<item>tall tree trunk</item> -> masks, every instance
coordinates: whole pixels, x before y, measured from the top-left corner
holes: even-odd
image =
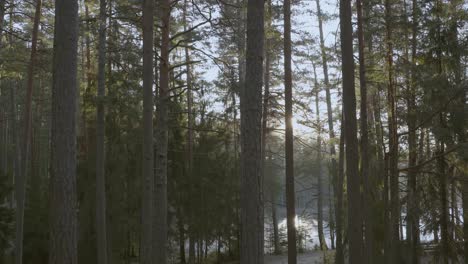
[[[49,258],[49,264],[77,264],[77,207],[76,184],[76,104],[77,82],[77,58],[78,36],[78,0],[56,0],[55,13],[55,28],[53,72],[52,101],[51,160],[51,168],[49,210],[50,239]]]
[[[276,204],[275,202],[274,195],[272,195],[272,218],[273,232],[274,254],[278,255],[281,254],[280,242],[279,235],[278,223],[277,214]]]
[[[461,183],[462,202],[463,210],[462,208],[463,220],[463,246],[464,250],[463,254],[465,262],[463,263],[468,264],[468,180],[462,180]],[[457,132],[459,139],[459,144],[466,144],[466,131],[462,129]],[[465,155],[463,159],[465,166],[464,170],[461,170],[462,179],[467,179],[467,168],[466,164],[468,164],[468,157]],[[459,101],[461,108],[462,113],[464,113],[464,107],[466,103],[466,92],[465,90]],[[461,122],[466,125],[466,120]],[[463,128],[467,126],[461,125],[460,128]],[[465,119],[460,119],[463,120]]]
[[[286,131],[285,135],[286,177],[286,197],[287,219],[288,256],[288,264],[297,264],[296,236],[295,217],[296,217],[295,210],[294,162],[293,130],[292,123],[292,115],[293,117],[292,108],[292,71],[291,67],[292,55],[291,47],[292,43],[291,38],[291,0],[284,0],[284,56],[285,88],[285,117]]]
[[[15,183],[17,205],[16,214],[16,232],[15,255],[17,264],[23,264],[23,243],[24,221],[24,216],[25,198],[27,177],[28,171],[27,171],[31,145],[32,129],[32,102],[34,83],[34,71],[36,60],[39,25],[41,16],[42,0],[36,0],[35,2],[36,6],[33,25],[31,49],[30,58],[30,62],[28,66],[28,75],[26,97],[26,105],[24,120],[24,130],[21,154],[23,160],[20,173],[17,177]]]
[[[445,151],[445,144],[443,140],[440,140],[438,150],[440,156],[437,160],[438,173],[439,179],[439,193],[441,207],[440,220],[441,231],[442,257],[442,263],[447,264],[449,263],[450,250],[449,233],[449,229],[448,225],[449,221],[448,202],[448,189],[445,159],[445,157],[443,154]],[[440,113],[440,125],[444,128],[446,127],[445,122],[445,117],[443,113]]]
[[[178,220],[179,238],[179,256],[180,260],[179,262],[180,264],[184,264],[186,263],[185,250],[185,232],[184,223],[181,218],[183,217],[179,216],[180,217]],[[181,212],[178,213],[181,214]]]
[[[263,264],[264,245],[263,216],[264,218],[263,203],[262,152],[262,99],[264,40],[264,0],[248,0],[247,13],[247,38],[246,61],[246,70],[245,85],[241,91],[241,190],[240,194],[241,212],[241,237],[240,262],[247,264]]]
[[[447,264],[449,263],[449,236],[448,223],[449,219],[447,193],[447,179],[445,161],[445,157],[443,154],[445,151],[445,141],[443,137],[437,138],[439,158],[437,158],[437,163],[439,187],[439,197],[441,206],[440,217],[441,249],[442,263]],[[437,23],[437,36],[436,59],[438,72],[439,76],[443,76],[444,72],[442,58],[443,51],[442,42],[443,42],[442,35],[442,19],[441,19],[443,4],[440,0],[437,0],[434,7],[436,13]],[[443,129],[447,129],[445,113],[442,110],[439,114],[439,126]]]
[[[187,179],[189,183],[188,200],[189,205],[188,220],[189,250],[189,264],[193,264],[195,260],[194,256],[195,250],[193,241],[194,235],[194,213],[193,215],[194,206],[191,201],[191,198],[193,194],[193,190],[192,185],[194,181],[192,173],[193,174],[192,170],[193,166],[193,132],[194,114],[192,109],[193,105],[192,78],[191,74],[190,59],[190,51],[187,45],[184,50],[185,51],[186,69],[187,98],[187,125],[188,129],[187,131],[186,154],[186,164]],[[187,29],[187,12],[188,0],[184,0],[183,15],[184,31],[188,30]],[[187,39],[187,43],[190,43],[190,39]]]
[[[336,249],[335,264],[344,264],[343,234],[342,229],[343,231],[343,192],[341,191],[336,193],[337,198],[336,205],[336,226],[337,230],[336,237],[336,245],[337,245]],[[343,190],[344,170],[345,148],[345,141],[344,118],[344,114],[342,114],[340,138],[339,147],[339,157],[337,178],[336,182],[336,186],[337,190]]]
[[[107,264],[108,260],[107,251],[107,236],[106,213],[105,163],[105,108],[104,104],[105,98],[105,86],[106,78],[105,74],[106,50],[106,0],[100,0],[99,27],[99,39],[98,72],[97,102],[96,131],[96,221],[97,243],[97,259],[99,264]]]
[[[266,142],[269,130],[268,129],[268,124],[270,101],[270,81],[271,59],[271,39],[268,34],[265,34],[265,62],[264,85],[263,105],[262,120],[262,152],[263,168],[267,167],[266,166]],[[274,188],[274,183],[273,179],[269,179],[270,186],[268,190],[271,202],[273,234],[273,238],[274,254],[280,254],[279,237],[276,208]],[[265,16],[267,20],[266,29],[271,31],[272,15],[272,5],[271,0],[267,0],[267,7]],[[262,177],[265,179],[265,170],[264,168]]]
[[[359,160],[358,152],[357,131],[356,108],[356,101],[354,79],[354,70],[355,66],[353,56],[353,31],[351,22],[352,18],[351,5],[351,0],[340,0],[340,7],[341,42],[342,50],[342,65],[343,87],[343,107],[345,115],[344,121],[345,129],[346,153],[346,165],[348,192],[348,226],[349,248],[349,263],[354,264],[361,263],[362,259],[362,236],[360,190],[360,181],[358,165]]]
[[[12,169],[12,186],[16,178],[20,175],[21,165],[21,155],[18,128],[17,108],[15,84],[12,80],[9,85],[10,85],[10,99],[11,103],[10,107],[11,117],[11,136],[13,143],[14,149],[13,153],[14,153]],[[12,200],[11,204],[11,208],[14,208],[16,205],[16,198],[12,196],[11,199]]]
[[[411,231],[411,236],[409,240],[411,249],[410,258],[410,262],[413,264],[419,263],[418,243],[419,239],[419,225],[418,202],[417,177],[417,171],[413,169],[410,169],[407,176],[409,180],[408,218],[409,228]],[[407,103],[408,111],[407,123],[409,132],[408,137],[409,156],[408,167],[413,168],[416,164],[418,158],[417,150],[416,119],[416,74],[413,69],[411,72],[411,77],[409,89],[409,94]],[[412,0],[412,30],[411,53],[411,66],[416,68],[417,44],[418,14],[418,5],[417,0]]]
[[[317,11],[317,15],[319,27],[320,46],[325,87],[326,96],[327,114],[328,120],[329,142],[329,148],[331,159],[331,168],[330,172],[333,182],[335,183],[334,194],[335,196],[339,195],[336,193],[343,191],[336,187],[338,174],[337,167],[335,144],[335,136],[333,120],[333,111],[331,101],[331,91],[330,93],[331,86],[329,81],[328,66],[328,62],[325,44],[323,29],[323,17],[320,5],[320,0],[316,0]],[[342,245],[338,245],[339,242],[337,240],[336,247],[342,248]],[[334,222],[330,217],[330,226]],[[338,230],[338,226],[336,232],[342,232],[342,230]],[[334,230],[330,230],[331,234]],[[333,245],[333,238],[332,243]]]
[[[150,0],[144,0],[143,3],[143,89],[143,156],[142,193],[142,208],[141,219],[142,223],[140,249],[140,262],[143,264],[150,264],[154,263],[153,252],[153,224],[154,210],[153,206],[154,196],[154,170],[153,133],[153,45],[154,1]]]
[[[358,37],[359,53],[359,64],[360,86],[360,126],[361,137],[360,146],[361,176],[363,183],[363,223],[365,240],[363,253],[366,258],[363,259],[364,263],[373,263],[373,252],[374,238],[372,220],[371,206],[372,197],[371,193],[373,189],[369,176],[369,160],[368,119],[367,115],[368,111],[367,106],[367,89],[366,68],[365,51],[364,28],[363,5],[361,0],[357,0]]]
[[[392,4],[390,0],[385,0],[385,11],[386,33],[387,56],[388,78],[388,88],[387,95],[388,111],[389,141],[389,174],[390,182],[389,186],[390,192],[390,235],[390,244],[391,252],[386,253],[387,257],[385,258],[392,263],[397,263],[399,260],[399,222],[400,216],[399,193],[398,155],[397,121],[396,112],[396,87],[394,83],[393,68],[393,36],[392,38],[393,15]]]
[[[321,250],[327,250],[328,248],[325,240],[323,224],[323,201],[322,165],[322,141],[321,137],[322,129],[320,117],[319,98],[319,87],[317,79],[316,69],[315,64],[313,64],[314,80],[314,87],[316,99],[315,105],[317,129],[317,145],[318,147],[316,160],[317,166],[317,215],[318,235],[320,247]]]
[[[168,231],[167,226],[167,163],[168,141],[168,109],[170,101],[169,86],[169,78],[170,64],[169,60],[170,38],[169,36],[170,32],[171,0],[163,0],[161,3],[161,48],[160,71],[160,79],[159,94],[156,117],[156,121],[157,125],[156,130],[156,153],[155,196],[155,215],[154,254],[155,263],[165,264],[167,260],[166,252]]]

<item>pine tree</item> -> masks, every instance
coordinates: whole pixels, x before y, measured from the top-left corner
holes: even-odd
[[[264,1],[260,0],[248,0],[247,7],[247,38],[245,83],[240,82],[242,86],[240,95],[241,111],[241,184],[240,189],[241,221],[240,262],[248,264],[264,264],[263,254],[264,244],[263,227],[263,220],[264,212],[263,207],[262,150],[262,96],[263,74],[264,38]]]
[[[55,4],[55,27],[53,73],[52,100],[51,161],[51,167],[49,211],[50,223],[49,264],[59,264],[64,263],[77,264],[77,224],[76,169],[76,105],[77,83],[77,59],[78,37],[78,0],[57,0]]]

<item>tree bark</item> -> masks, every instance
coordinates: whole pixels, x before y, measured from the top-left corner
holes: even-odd
[[[266,143],[269,130],[268,129],[268,123],[270,103],[270,81],[271,59],[271,39],[268,34],[265,34],[265,62],[264,85],[263,105],[262,120],[262,152],[263,168],[267,167],[266,166]],[[278,228],[276,207],[275,200],[275,194],[273,188],[274,182],[270,179],[269,183],[270,183],[268,192],[271,200],[271,212],[273,231],[273,238],[274,254],[280,254],[279,235]],[[271,31],[272,15],[272,5],[271,0],[267,0],[267,7],[265,16],[267,20],[266,29]],[[263,169],[263,178],[265,178],[265,169]]]
[[[184,264],[186,263],[185,250],[185,231],[184,224],[182,220],[183,219],[178,219],[179,238],[179,256],[180,260],[179,262],[180,264]]]
[[[387,50],[388,83],[387,98],[388,109],[389,141],[389,173],[390,183],[389,185],[390,193],[390,248],[391,252],[386,252],[387,258],[392,263],[397,263],[399,259],[399,221],[400,217],[399,186],[398,161],[398,147],[397,128],[396,105],[396,87],[394,83],[393,60],[393,39],[392,35],[393,31],[392,27],[393,23],[392,4],[390,0],[386,0],[385,3],[386,40]]]
[[[410,257],[411,258],[410,262],[414,264],[419,263],[419,254],[418,250],[419,236],[418,192],[417,187],[417,171],[412,169],[408,171],[409,186],[408,215],[409,228],[411,232],[409,241],[411,250]],[[416,166],[418,155],[417,150],[416,119],[416,74],[413,69],[411,72],[411,77],[409,89],[409,94],[407,103],[408,111],[408,142],[409,155],[408,164],[409,168]],[[411,66],[416,67],[417,45],[418,13],[418,5],[417,0],[412,0],[412,30],[411,53]]]
[[[22,163],[20,174],[16,177],[15,185],[17,205],[16,214],[16,231],[15,250],[16,264],[23,264],[23,250],[24,216],[25,200],[27,176],[28,172],[27,169],[29,164],[31,144],[32,128],[32,102],[34,83],[34,71],[36,60],[38,35],[42,4],[42,0],[36,0],[35,2],[36,6],[33,25],[30,60],[28,67],[28,74],[25,109],[24,122],[24,131],[21,151]]]
[[[274,254],[277,255],[281,254],[280,242],[279,235],[278,223],[277,214],[276,204],[274,198],[273,194],[272,196],[272,222],[273,228],[274,250]]]
[[[185,47],[186,73],[187,95],[187,125],[188,129],[187,131],[186,154],[186,164],[187,179],[189,183],[188,200],[189,205],[188,220],[189,250],[189,264],[194,264],[195,260],[194,256],[195,250],[193,241],[194,233],[193,227],[194,223],[194,216],[193,214],[194,206],[191,201],[191,198],[193,194],[192,184],[193,180],[193,174],[192,170],[193,166],[193,124],[194,122],[193,103],[192,80],[190,63],[190,52],[188,46]],[[188,0],[184,0],[183,15],[184,31],[188,30],[187,29],[187,10]],[[190,39],[187,39],[187,43],[189,43]]]
[[[153,131],[153,47],[154,1],[150,0],[144,0],[143,3],[143,89],[143,155],[142,194],[142,209],[141,218],[142,224],[140,248],[140,260],[142,264],[150,264],[154,263],[153,246],[153,224],[154,210],[153,206],[154,188],[154,172]]]
[[[335,264],[344,264],[343,234],[342,229],[343,231],[343,192],[341,191],[336,193],[337,198],[336,205],[336,226],[337,230],[336,237],[336,251]],[[341,122],[341,127],[339,147],[339,157],[337,178],[336,185],[337,190],[343,190],[344,170],[345,148],[345,141],[344,118],[344,113]]]
[[[12,176],[12,186],[16,178],[20,175],[21,165],[21,156],[19,136],[18,129],[17,107],[16,94],[15,88],[14,81],[11,81],[10,86],[10,97],[11,103],[10,107],[11,115],[11,122],[12,132],[11,136],[13,143],[14,147],[14,151]],[[12,201],[12,208],[16,207],[16,192],[14,197],[13,195],[11,199]]]
[[[363,223],[365,240],[363,253],[366,258],[363,259],[365,263],[373,263],[373,252],[374,238],[372,221],[371,206],[372,197],[371,193],[373,188],[369,177],[369,160],[368,119],[367,115],[368,111],[367,104],[367,87],[366,70],[365,49],[364,28],[363,5],[362,0],[357,0],[358,37],[359,53],[359,64],[360,86],[360,95],[361,99],[360,104],[360,125],[361,139],[360,144],[361,177],[364,185],[363,198]]]
[[[99,264],[108,264],[107,247],[107,236],[106,213],[105,162],[105,108],[105,86],[106,78],[105,74],[106,50],[106,0],[100,0],[99,29],[98,82],[97,92],[96,137],[96,221],[97,243],[97,259]]]
[[[245,85],[241,91],[241,190],[240,194],[241,210],[241,235],[240,262],[247,264],[263,264],[264,237],[263,224],[264,211],[263,202],[262,153],[262,99],[264,40],[264,0],[248,0],[247,13],[247,34],[246,67]]]
[[[356,102],[354,78],[354,70],[355,66],[353,56],[353,31],[351,22],[352,18],[351,5],[351,0],[340,0],[340,15],[341,35],[343,90],[343,107],[345,116],[344,120],[345,130],[346,152],[346,165],[348,192],[348,225],[349,247],[349,263],[354,264],[361,263],[362,259],[362,235],[360,189],[360,180],[358,168],[358,152],[357,131],[356,108]]]
[[[296,217],[295,210],[294,162],[293,130],[292,123],[292,76],[291,63],[292,59],[291,42],[291,0],[284,0],[284,56],[285,88],[285,116],[286,132],[285,136],[286,176],[286,197],[287,219],[288,256],[288,264],[296,264],[297,262],[296,235],[295,218]]]
[[[330,93],[331,86],[329,81],[328,66],[328,61],[326,51],[323,29],[323,17],[320,5],[320,0],[316,0],[317,11],[317,15],[319,27],[319,33],[322,64],[324,76],[325,90],[326,94],[327,114],[328,119],[329,141],[329,148],[331,159],[331,167],[330,173],[333,181],[336,186],[337,182],[338,170],[337,166],[335,144],[334,142],[336,137],[335,135],[333,121],[333,111],[331,101],[331,91]],[[337,197],[337,192],[341,192],[335,185],[334,192]],[[335,246],[342,248],[342,245],[338,245],[338,241]],[[332,220],[330,217],[330,224],[332,224]],[[337,229],[336,232],[343,232]],[[334,232],[330,229],[330,233]],[[333,245],[333,238],[332,243]]]
[[[77,264],[77,208],[76,185],[76,105],[77,83],[77,58],[78,36],[78,0],[56,0],[55,13],[55,28],[53,74],[52,99],[51,162],[50,195],[49,201],[50,233],[49,264]]]
[[[323,195],[322,170],[322,138],[321,140],[322,129],[320,117],[319,98],[319,87],[317,79],[316,69],[315,64],[313,64],[314,78],[314,90],[316,98],[315,104],[317,132],[317,145],[318,147],[316,160],[317,166],[317,226],[320,249],[321,251],[328,249],[325,238],[324,234],[323,221]]]
[[[155,263],[165,264],[167,261],[167,239],[168,233],[167,224],[167,163],[168,141],[168,109],[170,101],[169,86],[169,80],[170,64],[169,60],[170,38],[169,36],[170,32],[171,0],[163,0],[161,3],[161,46],[160,69],[160,79],[159,94],[156,117],[156,148],[155,201],[155,215],[154,254]]]

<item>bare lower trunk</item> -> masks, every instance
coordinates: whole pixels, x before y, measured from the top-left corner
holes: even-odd
[[[315,66],[313,63],[314,75],[314,90],[316,98],[315,105],[317,129],[317,145],[318,147],[316,160],[317,166],[317,225],[318,235],[320,247],[321,250],[327,250],[328,248],[325,240],[323,224],[323,194],[322,171],[322,141],[321,137],[322,129],[320,118],[319,97],[319,88]]]
[[[342,117],[341,123],[341,127],[339,147],[339,154],[338,171],[336,183],[335,188],[336,186],[335,192],[337,197],[336,206],[336,241],[336,251],[335,264],[344,264],[343,231],[343,188],[344,170],[345,148],[344,125],[344,120]]]
[[[387,259],[392,263],[397,263],[399,260],[399,222],[400,216],[399,185],[398,162],[398,147],[397,128],[396,105],[396,87],[394,83],[393,68],[393,46],[392,27],[393,23],[392,4],[390,0],[385,0],[385,7],[386,34],[387,54],[388,80],[388,85],[387,100],[388,106],[389,146],[389,174],[390,182],[389,186],[390,194],[390,227],[391,231],[388,235],[391,237],[390,241],[391,252],[386,252],[389,253]]]
[[[263,206],[262,149],[262,101],[263,67],[264,43],[264,0],[248,0],[247,13],[247,37],[245,86],[241,88],[241,188],[240,196],[241,216],[241,233],[240,262],[247,264],[263,264],[264,237],[263,236],[263,219],[264,215]]]
[[[179,238],[179,256],[180,260],[179,262],[180,264],[184,264],[186,263],[185,250],[185,230],[183,221],[180,219],[178,219]]]
[[[10,97],[11,103],[10,107],[11,115],[11,122],[12,132],[11,137],[13,142],[14,148],[12,176],[12,187],[15,180],[20,174],[21,166],[21,157],[19,137],[18,128],[17,116],[17,112],[16,92],[16,88],[13,80],[10,84]],[[14,208],[16,205],[16,199],[13,195],[11,198],[12,202],[11,203],[11,208]]]
[[[56,1],[55,12],[55,28],[53,74],[52,99],[51,162],[51,168],[49,210],[50,239],[49,250],[49,264],[77,264],[77,207],[76,184],[76,105],[77,83],[77,58],[78,36],[78,0]]]
[[[278,225],[276,204],[272,198],[272,219],[273,231],[274,249],[274,254],[278,255],[282,253],[281,252],[280,246]]]
[[[336,153],[334,139],[335,141],[335,135],[333,121],[333,111],[331,103],[331,86],[329,81],[328,66],[328,61],[326,52],[324,35],[323,30],[323,17],[320,5],[320,0],[316,0],[317,12],[317,16],[319,27],[320,46],[325,88],[326,96],[328,130],[330,140],[329,147],[331,159],[330,173],[332,180],[332,182],[336,185],[338,181],[338,173],[337,162],[335,157]],[[336,247],[343,247],[337,243],[342,243],[342,241],[336,242]],[[332,227],[333,221],[330,217],[330,227]],[[335,185],[335,191],[334,195],[337,196],[338,195],[336,192],[337,188]],[[338,225],[336,228],[336,232],[342,232],[342,230],[338,230]],[[331,235],[334,230],[330,230]],[[333,237],[332,240],[332,246],[333,244]],[[337,201],[334,202],[337,203]]]
[[[410,256],[412,264],[417,264],[419,261],[419,254],[418,250],[419,232],[418,195],[417,182],[417,171],[412,169],[408,171],[409,190],[408,197],[408,218],[410,234],[409,240],[411,251]],[[408,132],[409,130],[408,138],[409,158],[408,167],[411,168],[415,166],[418,158],[417,149],[416,121],[415,111],[416,111],[415,95],[416,91],[416,73],[412,72],[411,71],[410,90],[409,98],[407,102],[408,106]],[[411,57],[412,67],[416,66],[417,41],[416,37],[417,37],[418,20],[417,1],[413,0],[412,6],[413,10],[412,14],[413,18],[412,31],[412,38]]]
[[[188,219],[189,249],[189,264],[193,264],[195,261],[195,250],[193,240],[194,224],[194,217],[193,212],[195,204],[193,205],[190,198],[194,191],[192,187],[193,179],[192,166],[193,168],[193,132],[194,114],[192,109],[193,105],[192,81],[191,68],[189,63],[190,61],[190,52],[188,47],[185,47],[185,59],[187,64],[186,67],[187,101],[187,127],[188,125],[186,148],[186,167],[187,179],[190,184],[188,193],[189,197],[187,201],[190,205],[188,215]],[[188,0],[184,0],[183,12],[184,30],[185,32],[187,29],[187,12]],[[191,39],[186,39],[188,43]]]
[[[162,23],[161,38],[160,82],[158,103],[157,107],[156,120],[157,125],[156,130],[156,157],[155,192],[155,207],[154,254],[155,263],[165,264],[167,261],[167,238],[168,234],[167,211],[167,163],[168,141],[168,115],[170,99],[169,88],[169,76],[170,66],[169,57],[171,4],[169,0],[163,0],[161,3],[161,23]]]
[[[142,197],[141,228],[140,255],[140,262],[143,264],[150,264],[154,263],[153,247],[153,221],[154,213],[153,204],[154,198],[154,170],[153,133],[153,53],[153,28],[154,20],[153,15],[154,1],[150,0],[144,0],[143,5],[143,95],[143,146]]]
[[[99,50],[98,67],[98,80],[97,103],[97,110],[96,141],[96,222],[98,263],[103,264],[108,264],[107,247],[107,236],[106,213],[105,163],[105,113],[105,108],[104,104],[105,96],[105,81],[106,41],[106,0],[100,0]]]
[[[188,263],[190,264],[194,264],[195,262],[195,246],[194,235],[189,231],[189,252]]]
[[[447,188],[448,188],[446,171],[445,167],[445,159],[443,155],[442,155],[445,151],[445,145],[442,140],[439,144],[439,153],[441,157],[437,159],[439,180],[439,184],[440,194],[439,193],[441,207],[440,222],[441,230],[442,256],[442,260],[444,264],[448,264],[449,262],[450,250],[449,245],[449,229],[448,225],[449,219],[447,192],[448,192]],[[444,116],[441,113],[441,122]]]
[[[16,264],[23,264],[23,234],[25,198],[27,177],[28,172],[27,169],[29,164],[32,132],[32,102],[34,83],[34,72],[36,60],[39,25],[41,16],[42,0],[36,0],[36,7],[32,34],[32,38],[30,58],[30,62],[28,66],[28,78],[27,82],[26,105],[24,120],[24,132],[21,152],[22,160],[23,160],[20,173],[17,177],[15,184],[17,205],[16,214],[16,239],[15,248]]]
[[[291,58],[292,54],[291,47],[292,43],[291,38],[291,0],[284,0],[284,50],[285,90],[285,116],[286,132],[285,136],[286,142],[285,141],[286,171],[286,197],[287,219],[288,254],[288,264],[297,264],[296,234],[295,217],[296,217],[295,208],[295,194],[294,171],[294,148],[293,144],[292,109],[292,79]]]
[[[369,178],[369,165],[368,120],[367,116],[368,112],[367,103],[367,90],[366,67],[365,50],[364,29],[363,4],[361,0],[357,0],[358,37],[359,49],[359,65],[360,87],[360,129],[361,135],[360,148],[361,176],[363,184],[363,198],[362,196],[363,204],[363,219],[364,237],[365,239],[363,251],[364,256],[363,263],[373,263],[373,251],[374,239],[371,207],[373,186],[371,186],[371,182]]]
[[[352,19],[351,4],[351,0],[340,0],[340,14],[342,57],[343,91],[343,107],[345,116],[344,120],[345,130],[346,152],[346,166],[348,194],[348,226],[349,248],[349,264],[355,264],[362,263],[362,227],[360,189],[360,181],[358,165],[358,150],[357,133],[356,104],[354,70],[352,25],[351,23]]]

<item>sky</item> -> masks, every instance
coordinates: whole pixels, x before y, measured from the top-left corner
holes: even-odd
[[[292,37],[293,41],[298,40],[302,37],[297,33],[298,31],[307,32],[318,39],[319,33],[317,16],[316,15],[316,4],[315,0],[301,0],[300,3],[292,6],[292,16],[293,32]],[[321,0],[322,13],[333,17],[323,23],[323,27],[326,47],[333,47],[337,41],[335,35],[338,31],[339,25],[339,21],[337,17],[339,10],[337,0]],[[195,70],[200,73],[205,80],[210,82],[216,79],[219,75],[219,68],[209,59],[201,65],[195,66]],[[295,112],[295,116],[293,119],[294,133],[299,136],[313,135],[316,132],[308,126],[304,126],[299,123],[304,119],[303,113]],[[310,64],[300,63],[297,57],[293,56],[293,75],[295,70],[305,70],[309,75],[309,80],[312,80],[312,68]],[[313,84],[312,81],[297,81],[293,83],[293,90],[310,90]],[[314,111],[315,113],[315,97],[306,98],[306,103],[311,106],[311,110],[308,114],[307,119],[311,120],[315,120]],[[320,95],[321,99],[320,107],[321,117],[323,121],[326,116],[325,92],[323,90]],[[221,112],[225,110],[221,103],[214,103],[210,108],[217,112]],[[321,64],[317,66],[317,72],[319,83],[323,82],[323,73]],[[332,104],[336,106],[337,102],[337,89],[332,90]],[[274,26],[282,33],[283,21],[275,21]],[[283,0],[273,0],[273,6],[282,6]],[[213,37],[209,40],[213,47],[217,47],[216,37]],[[330,74],[339,74],[333,67],[329,67]],[[214,48],[209,52],[216,57],[216,49]],[[279,91],[284,88],[280,86],[271,88]],[[315,49],[319,49],[318,45],[314,47],[310,47],[311,50]],[[206,52],[206,47],[199,46],[203,44],[199,44],[198,48],[203,48]],[[283,124],[279,129],[285,128]],[[335,126],[335,131],[337,130],[337,126]],[[296,98],[300,97],[296,94]]]

